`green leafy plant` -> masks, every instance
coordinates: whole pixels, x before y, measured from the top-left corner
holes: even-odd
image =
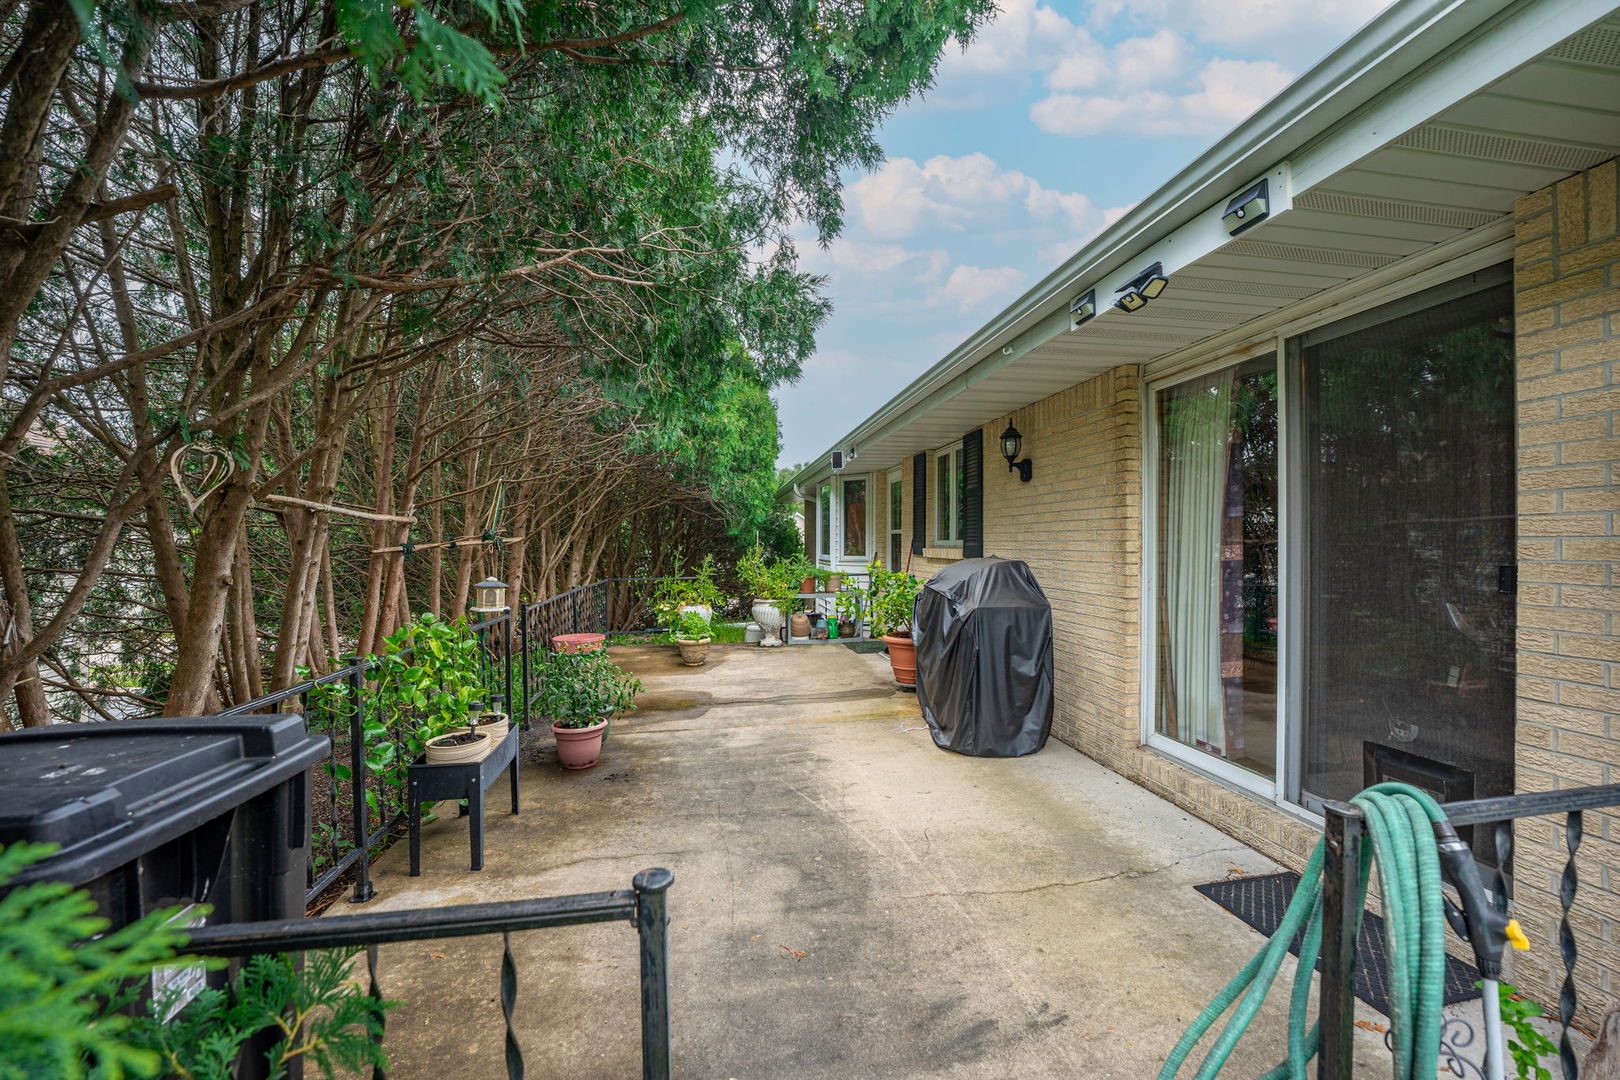
[[[712,623],[699,612],[687,610],[677,613],[672,626],[672,635],[676,641],[698,641],[712,638]]]
[[[863,618],[868,597],[868,591],[851,581],[846,581],[842,590],[836,594],[834,601],[839,618],[858,623]]]
[[[617,713],[634,709],[635,696],[643,689],[640,680],[628,675],[611,660],[605,650],[596,649],[580,652],[551,652],[542,659],[540,674],[541,684],[537,702],[540,714],[551,718],[558,727],[583,729]]]
[[[718,608],[724,603],[724,596],[715,579],[718,572],[712,555],[705,555],[691,577],[683,579],[672,578],[662,579],[654,591],[651,606],[661,625],[671,625],[682,606],[706,606],[713,610]]]
[[[878,636],[905,634],[910,632],[914,603],[922,588],[921,583],[910,574],[885,569],[880,559],[868,564],[869,585],[861,592],[867,603],[873,633]]]
[[[425,613],[384,640],[384,650],[375,658],[376,702],[381,712],[408,720],[407,729],[414,729],[421,742],[465,724],[472,703],[485,698],[482,646],[463,618],[450,622]],[[411,757],[421,748],[413,745]]]
[[[1515,987],[1505,982],[1498,982],[1498,989],[1502,1022],[1512,1033],[1507,1040],[1507,1048],[1514,1063],[1516,1080],[1551,1080],[1551,1072],[1540,1064],[1543,1055],[1556,1055],[1558,1049],[1549,1038],[1534,1026],[1532,1020],[1544,1015],[1542,1008],[1534,1002],[1519,995]]]
[[[161,1062],[157,1053],[128,1041],[134,1020],[116,1009],[128,1000],[127,985],[171,961],[187,937],[172,920],[178,909],[160,910],[115,931],[87,893],[62,883],[23,884],[0,898],[0,1080],[37,1080],[43,1078],[111,1080],[158,1075]],[[55,850],[55,846],[18,843],[0,850],[0,887]]]
[[[309,1076],[311,1064],[326,1078],[360,1075],[370,1069],[386,1069],[388,1062],[380,1041],[386,1013],[399,1003],[375,998],[362,991],[351,977],[353,951],[327,950],[308,953],[301,968],[287,955],[260,955],[249,958],[233,980],[229,991],[208,987],[167,1022],[148,1016],[136,1021],[131,1039],[162,1058],[166,1076],[182,1080],[233,1080],[234,1065],[248,1038],[270,1028],[280,1034],[267,1053],[270,1080],[287,1077],[294,1062],[301,1059]]]

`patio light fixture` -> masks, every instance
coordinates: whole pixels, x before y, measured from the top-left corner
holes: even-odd
[[[507,585],[493,576],[474,585],[476,592],[476,602],[472,609],[474,613],[491,614],[498,614],[508,610],[506,599]]]
[[[1075,299],[1071,304],[1069,309],[1071,317],[1070,324],[1070,332],[1077,330],[1080,326],[1094,318],[1096,314],[1096,292],[1093,288]]]
[[[1032,478],[1032,461],[1028,458],[1017,460],[1021,451],[1022,435],[1010,421],[1000,438],[1002,451],[1008,462],[1009,471],[1018,471],[1021,482],[1029,482]]]
[[[1230,200],[1222,216],[1223,225],[1231,236],[1235,236],[1266,219],[1269,215],[1269,187],[1267,179],[1261,179],[1255,184],[1236,195]]]
[[[1115,291],[1123,294],[1115,302],[1115,306],[1128,313],[1138,311],[1162,293],[1169,283],[1169,279],[1164,273],[1161,262],[1155,262],[1125,285]]]

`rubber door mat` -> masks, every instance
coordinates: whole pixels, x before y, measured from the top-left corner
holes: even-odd
[[[1196,890],[1239,918],[1250,927],[1269,937],[1276,931],[1300,881],[1293,871],[1263,876],[1241,877],[1193,886]],[[1358,941],[1355,989],[1357,997],[1385,1015],[1389,1015],[1387,980],[1387,939],[1382,918],[1370,912],[1365,915]],[[1481,993],[1475,984],[1481,976],[1473,966],[1448,954],[1446,960],[1444,1000],[1448,1005],[1477,998]],[[1297,936],[1289,949],[1297,958],[1301,941]]]

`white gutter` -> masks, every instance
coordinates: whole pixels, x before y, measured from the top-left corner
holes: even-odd
[[[1561,38],[1602,17],[1614,4],[1597,0],[1399,0],[1311,69],[887,402],[829,448],[872,443],[882,429],[918,406],[935,403],[957,378],[970,385],[1066,328],[1069,296],[1116,272],[1181,225],[1311,143],[1328,135],[1332,128],[1506,12],[1522,15],[1534,7],[1548,16],[1537,21]],[[826,451],[792,478],[791,484],[806,485],[828,471]],[[1478,72],[1481,86],[1504,72]],[[1404,129],[1383,131],[1383,143],[1404,133]],[[1007,343],[1014,347],[1008,355],[994,351]]]

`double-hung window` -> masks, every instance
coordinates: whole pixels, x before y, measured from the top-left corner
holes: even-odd
[[[936,542],[942,544],[960,544],[962,540],[962,513],[965,490],[961,443],[937,452],[936,460],[935,531]]]

